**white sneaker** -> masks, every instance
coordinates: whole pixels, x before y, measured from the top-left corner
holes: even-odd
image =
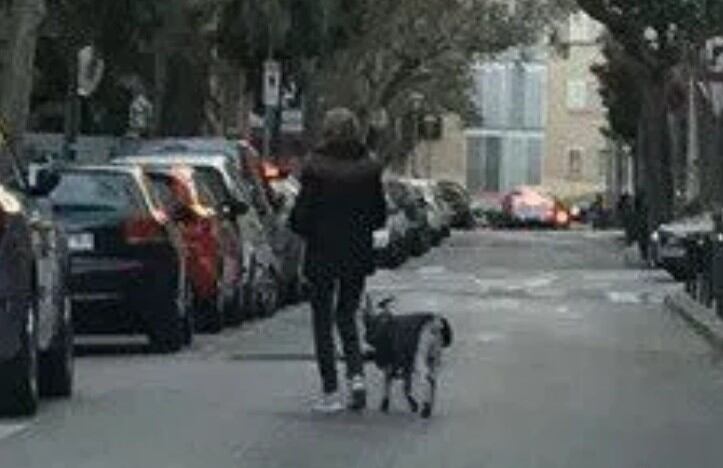
[[[337,413],[345,410],[343,403],[342,405],[340,396],[337,391],[337,393],[327,394],[322,395],[316,403],[312,407],[312,411],[316,413],[329,414]]]

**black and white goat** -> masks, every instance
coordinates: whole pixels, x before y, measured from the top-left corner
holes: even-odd
[[[395,299],[391,297],[384,298],[375,306],[371,298],[367,293],[363,310],[363,318],[365,330],[365,340],[372,349],[368,356],[384,374],[384,391],[380,409],[385,412],[389,411],[391,387],[394,380],[403,380],[405,395],[412,411],[417,413],[421,409],[421,417],[426,418],[431,416],[436,396],[437,378],[441,360],[442,349],[451,346],[453,335],[449,322],[445,318],[433,313],[418,313],[399,315],[394,315],[391,310],[391,306]],[[418,395],[413,391],[414,383],[418,383]]]

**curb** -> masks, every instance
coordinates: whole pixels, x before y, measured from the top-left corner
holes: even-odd
[[[723,353],[723,321],[720,320],[711,309],[704,307],[693,300],[686,294],[682,292],[677,292],[666,297],[664,303],[666,307],[681,317],[692,329],[697,334],[705,340],[717,351]]]

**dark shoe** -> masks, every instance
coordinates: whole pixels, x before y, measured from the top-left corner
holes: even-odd
[[[432,408],[431,404],[427,402],[423,404],[423,407],[421,413],[421,417],[425,419],[427,419],[431,417]]]
[[[350,409],[354,411],[361,411],[365,409],[367,405],[366,398],[366,388],[364,378],[360,375],[353,377],[350,383],[350,390],[351,400],[349,406]]]

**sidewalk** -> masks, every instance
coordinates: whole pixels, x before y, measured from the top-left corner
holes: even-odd
[[[664,305],[670,310],[682,318],[694,331],[718,350],[723,351],[723,321],[717,316],[712,308],[705,307],[691,298],[689,295],[684,292],[681,284],[678,291],[670,293],[665,298]],[[624,249],[623,254],[624,261],[627,267],[648,269],[649,267],[646,262],[641,259],[637,247],[634,245]]]

